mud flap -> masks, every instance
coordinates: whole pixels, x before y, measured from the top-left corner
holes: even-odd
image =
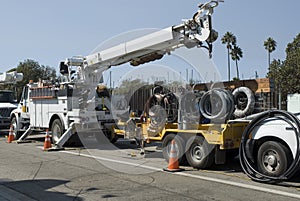
[[[226,151],[224,150],[220,150],[220,146],[215,146],[215,164],[225,164],[226,160]]]

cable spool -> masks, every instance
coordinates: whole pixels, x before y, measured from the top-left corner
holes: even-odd
[[[211,89],[202,96],[199,105],[201,114],[206,118],[217,122],[219,121],[221,122],[226,120],[230,118],[232,115],[234,108],[234,100],[232,94],[227,91],[223,89]]]
[[[272,111],[268,111],[263,113],[251,121],[244,131],[242,137],[239,150],[239,158],[241,166],[244,171],[247,175],[249,177],[253,180],[261,182],[269,182],[280,181],[289,179],[299,170],[300,164],[300,148],[299,144],[300,140],[300,123],[297,117],[291,113],[285,111],[277,110]],[[263,125],[262,124],[267,121],[270,121],[276,119],[282,120],[289,124],[294,132],[296,136],[296,141],[297,147],[295,156],[293,161],[284,172],[277,176],[273,176],[267,175],[263,173],[258,170],[258,165],[253,161],[255,161],[251,147],[254,147],[248,144],[254,143],[252,138],[254,129],[257,133],[257,126]]]
[[[240,117],[244,117],[251,114],[253,112],[255,103],[255,98],[252,91],[249,88],[245,87],[239,87],[234,90],[232,94],[233,94],[236,105],[235,111],[234,112],[234,116],[240,118]]]

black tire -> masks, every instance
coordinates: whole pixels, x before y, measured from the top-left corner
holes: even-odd
[[[52,137],[52,141],[54,145],[60,138],[63,134],[64,132],[64,128],[62,123],[60,119],[55,119],[52,123],[51,127]]]
[[[14,139],[17,140],[22,136],[24,132],[18,131],[17,130],[17,121],[16,117],[14,117],[11,119],[11,123],[14,135]]]
[[[245,87],[239,87],[234,90],[232,94],[233,94],[236,106],[236,108],[234,112],[234,116],[237,117],[244,117],[251,114],[253,112],[255,104],[255,98],[253,93],[249,88]]]
[[[190,166],[191,166],[198,169],[204,169],[208,168],[212,166],[214,162],[214,146],[207,143],[207,142],[203,136],[196,136],[190,138],[187,143],[186,159]]]
[[[273,141],[266,141],[259,147],[257,157],[257,167],[259,172],[265,175],[270,176],[277,177],[281,175],[289,168],[292,161],[292,155],[290,151],[286,146],[279,142]]]
[[[178,151],[178,160],[179,164],[184,165],[188,162],[186,162],[185,151],[185,142],[182,137],[178,136],[180,135],[172,134],[168,134],[163,140],[162,144],[163,156],[166,161],[169,162],[169,158],[171,146],[171,143],[174,138],[175,142],[175,145]]]

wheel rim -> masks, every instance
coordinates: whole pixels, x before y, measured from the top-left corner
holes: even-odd
[[[13,134],[16,138],[17,124],[17,123],[14,119],[11,124],[12,126]]]
[[[56,143],[56,140],[57,142],[59,138],[60,138],[62,134],[62,132],[59,126],[55,124],[52,129],[52,137]]]
[[[204,155],[203,149],[202,146],[198,145],[196,145],[192,147],[190,151],[191,158],[195,161],[199,161],[203,159]]]
[[[271,173],[278,171],[280,169],[281,163],[280,158],[277,152],[273,150],[267,150],[264,154],[262,158],[262,163],[265,170]]]

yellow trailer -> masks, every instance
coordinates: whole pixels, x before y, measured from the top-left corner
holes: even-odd
[[[181,164],[185,164],[187,163],[194,168],[203,169],[208,168],[213,164],[224,164],[226,160],[226,155],[228,156],[233,154],[237,155],[243,132],[250,121],[231,120],[224,124],[193,124],[181,125],[177,123],[166,123],[158,130],[151,128],[151,123],[148,121],[141,121],[134,118],[126,122],[121,122],[118,124],[119,128],[114,128],[114,134],[127,138],[131,138],[141,139],[142,143],[149,143],[154,141],[158,141],[162,142],[163,155],[166,160],[169,161],[170,145],[172,140],[175,140],[176,146],[178,153],[178,159]]]

